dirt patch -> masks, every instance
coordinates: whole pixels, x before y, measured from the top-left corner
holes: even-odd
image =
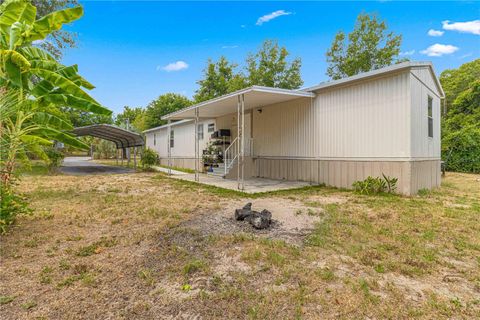
[[[183,227],[190,228],[198,231],[205,235],[231,235],[243,233],[273,239],[284,240],[292,244],[301,245],[305,237],[310,233],[317,223],[321,223],[321,218],[323,214],[323,209],[319,208],[310,208],[298,201],[278,198],[270,198],[266,199],[249,199],[239,200],[221,203],[221,209],[199,214],[195,214],[193,218],[182,223]],[[233,218],[235,209],[243,207],[248,202],[252,202],[252,209],[259,211],[266,209],[272,212],[272,224],[268,229],[260,230],[255,229],[246,221],[237,221]]]

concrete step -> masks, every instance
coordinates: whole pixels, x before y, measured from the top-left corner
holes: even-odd
[[[215,172],[207,172],[207,175],[211,176],[215,176],[224,178],[225,174],[224,173],[224,171],[218,172],[213,171]]]

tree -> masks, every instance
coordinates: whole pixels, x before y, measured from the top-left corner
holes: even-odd
[[[329,65],[326,73],[330,78],[335,80],[384,67],[400,61],[397,58],[399,54],[402,39],[402,35],[396,35],[392,32],[386,33],[387,27],[385,22],[379,20],[376,16],[362,13],[358,17],[353,31],[348,34],[348,44],[345,43],[346,36],[343,31],[338,32],[335,37],[330,49],[326,52],[327,61]]]
[[[456,69],[446,70],[441,74],[440,78],[446,97],[448,105],[448,112],[442,120],[442,158],[445,162],[447,170],[467,172],[480,172],[480,79],[480,59],[465,64]]]
[[[300,72],[301,66],[301,61],[298,57],[290,63],[286,60],[289,53],[285,47],[279,47],[278,43],[274,41],[268,40],[263,43],[261,48],[257,53],[248,55],[246,63],[247,81],[248,86],[256,85],[289,89],[297,89],[303,85]]]
[[[155,127],[160,126],[167,123],[165,120],[161,120],[161,117],[165,115],[186,107],[191,105],[193,103],[188,98],[182,95],[173,93],[167,93],[160,96],[155,100],[150,103],[147,107],[145,113],[145,119],[146,129]]]
[[[96,114],[89,112],[82,111],[74,108],[68,107],[62,107],[61,110],[65,119],[71,123],[73,127],[80,127],[85,126],[102,123],[109,124],[113,124],[113,119],[111,115],[100,114]]]
[[[244,76],[236,71],[237,65],[228,61],[223,55],[216,63],[209,59],[207,63],[207,67],[203,70],[203,79],[196,82],[200,86],[194,97],[195,102],[200,102],[208,100],[246,87],[246,84]]]
[[[440,80],[446,96],[446,101],[447,107],[451,106],[459,94],[467,90],[476,79],[480,79],[480,58],[462,65],[457,69],[448,69],[443,71],[440,76]]]
[[[57,30],[52,33],[43,41],[38,45],[47,51],[57,59],[61,58],[64,50],[67,48],[72,48],[76,47],[76,38],[77,34],[75,32],[63,30]],[[70,7],[75,7],[79,5],[77,0],[31,0],[32,4],[37,8],[36,18],[38,19],[53,12]]]
[[[134,131],[140,132],[147,129],[145,121],[146,119],[146,110],[141,107],[132,108],[128,106],[124,106],[123,112],[118,114],[115,119],[115,125],[120,126],[125,126],[128,119],[130,125],[130,129]]]

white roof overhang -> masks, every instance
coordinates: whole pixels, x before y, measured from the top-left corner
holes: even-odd
[[[171,119],[169,120],[188,119],[195,118],[195,112],[198,108],[199,118],[214,118],[237,112],[237,104],[239,95],[244,95],[244,103],[245,111],[258,108],[265,106],[288,101],[300,98],[311,98],[315,96],[315,93],[305,91],[256,86],[252,86],[232,93],[197,104],[177,111],[166,115],[161,118],[164,120]]]

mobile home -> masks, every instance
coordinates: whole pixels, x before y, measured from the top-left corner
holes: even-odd
[[[444,94],[430,62],[405,62],[340,80],[322,83],[316,86],[300,90],[291,90],[254,86],[177,111],[163,117],[169,124],[146,131],[146,145],[159,153],[162,163],[187,168],[201,169],[202,155],[214,139],[218,140],[219,129],[228,134],[228,140],[222,146],[221,157],[213,169],[227,179],[246,179],[253,177],[321,183],[337,187],[350,188],[353,182],[371,176],[387,175],[398,178],[397,191],[407,195],[416,193],[420,189],[440,186],[440,107]]]

